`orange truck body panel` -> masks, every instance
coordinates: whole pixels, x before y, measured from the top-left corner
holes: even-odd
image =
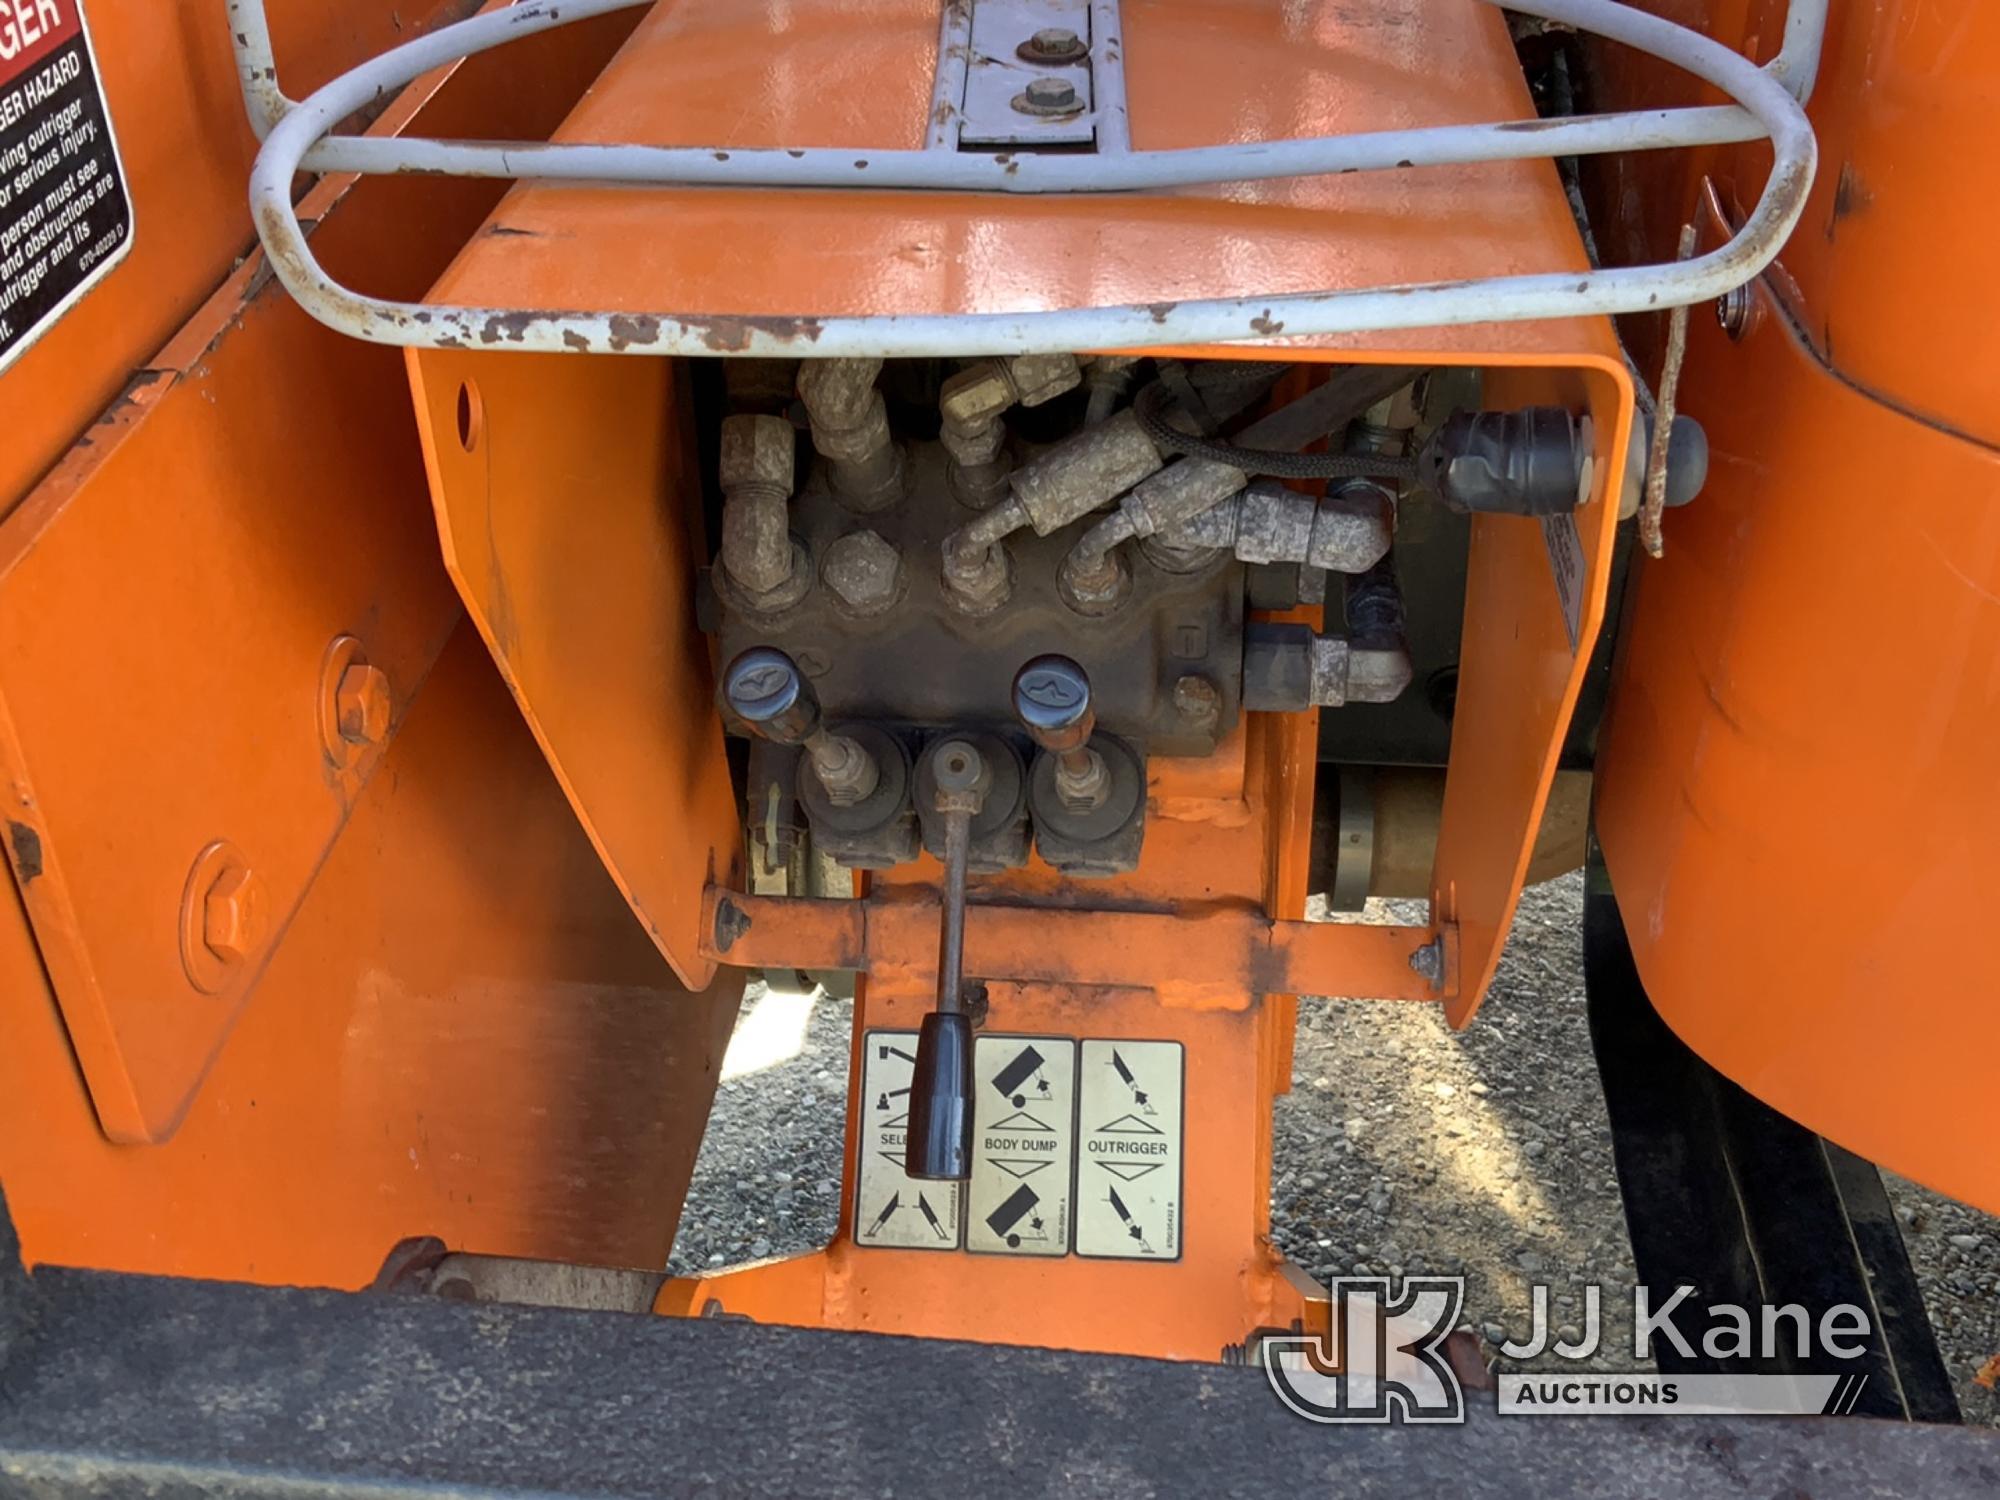
[[[1512,627],[1468,630],[1434,906],[1452,956],[1441,992],[1423,985],[1406,960],[1424,934],[1335,929],[1294,951],[1283,979],[1210,928],[1303,916],[1317,714],[1257,716],[1209,762],[1153,766],[1147,841],[1137,872],[1107,881],[1062,882],[1044,867],[973,882],[968,969],[986,979],[993,1032],[1181,1041],[1187,1058],[1186,1252],[1171,1264],[939,1254],[856,1246],[849,1221],[826,1252],[670,1285],[662,1310],[1213,1360],[1253,1329],[1323,1316],[1268,1241],[1270,1100],[1288,1088],[1292,1000],[1266,991],[1309,972],[1321,994],[1444,999],[1454,1023],[1468,1022],[1497,962],[1602,610],[1632,396],[1608,323],[1580,320],[1187,353],[1198,357],[1441,363],[1480,367],[1494,403],[1564,400],[1594,415],[1596,488],[1577,517],[1585,577],[1568,620],[1538,523],[1490,517],[1474,528],[1470,586],[1478,615]],[[1100,199],[873,193],[655,192],[529,183],[512,190],[434,288],[433,300],[530,309],[675,307],[713,312],[719,351],[736,321],[800,312],[964,312],[1352,285],[1587,265],[1552,167],[1447,170],[1420,184],[1380,175],[1263,184],[1242,193]],[[642,416],[672,405],[673,380],[659,360],[604,357],[552,360],[511,353],[499,322],[474,346],[409,354],[446,559],[466,603],[628,899],[682,977],[698,983],[714,960],[808,968],[845,956],[856,913],[807,903],[749,903],[751,935],[737,951],[702,939],[736,836],[713,718],[688,716],[701,656],[681,538],[699,496],[676,477],[675,432]],[[1140,147],[1529,114],[1501,17],[1486,8],[1412,0],[1393,29],[1330,13],[1307,25],[1270,7],[1133,7],[1125,21],[1127,79]],[[720,149],[809,142],[868,149],[920,146],[938,22],[927,0],[885,0],[857,16],[683,0],[653,9],[556,138],[712,142]],[[855,1032],[912,1029],[935,998],[936,904],[909,905],[938,878],[929,862],[874,879]],[[1183,917],[1177,938],[1133,941],[1143,912]],[[849,1218],[862,1119],[857,1065],[849,1113]],[[1479,61],[1445,74],[1423,64],[1440,53]],[[1217,960],[1189,973],[1187,943]],[[661,519],[663,489],[683,511]]]
[[[682,367],[649,358],[536,359],[493,346],[396,355],[316,326],[270,282],[242,206],[251,156],[220,10],[98,0],[90,15],[137,208],[133,256],[1,378],[12,437],[0,454],[0,785],[13,878],[0,929],[0,1172],[30,1260],[281,1282],[364,1285],[398,1238],[433,1232],[460,1250],[602,1263],[663,1266],[751,954],[815,963],[852,937],[832,919],[718,944],[714,906],[741,878],[741,833],[693,600],[699,513]],[[1707,425],[1718,458],[1701,502],[1668,518],[1666,559],[1639,566],[1601,753],[1598,821],[1643,976],[1668,1021],[1726,1075],[1835,1140],[1979,1205],[2000,1210],[2000,1158],[1966,1122],[1997,1061],[1977,935],[2000,852],[1990,754],[2000,642],[2000,388],[1985,358],[1987,205],[1946,178],[1977,131],[2000,20],[1886,3],[1838,8],[1814,111],[1829,147],[1808,226],[1757,292],[1763,316],[1739,343],[1697,318],[1681,403]],[[974,312],[1588,268],[1555,168],[1535,163],[1358,175],[1118,200],[320,180],[302,206],[329,267],[376,291],[535,308],[674,306],[739,319],[842,312]],[[1282,971],[1219,962],[1192,979],[1136,918],[1175,915],[1256,953],[1262,930],[1303,917],[1317,721],[1257,715],[1210,760],[1156,765],[1146,855],[1135,873],[1082,890],[1037,867],[978,885],[970,938],[1024,950],[989,998],[998,1030],[1182,1041],[1188,1053],[1187,1253],[1171,1264],[1018,1261],[857,1248],[851,1221],[823,1253],[669,1283],[659,1309],[1210,1359],[1257,1327],[1324,1320],[1269,1243],[1270,1101],[1289,1086],[1294,999],[1258,984],[1324,977],[1330,992],[1418,1000],[1400,949],[1431,928],[1298,941]],[[1634,394],[1610,325],[1579,319],[1178,351],[1189,356],[1476,366],[1491,406],[1558,400],[1593,416],[1595,489],[1577,516],[1583,586],[1562,597],[1540,525],[1492,516],[1473,524],[1461,680],[1432,900],[1452,1024],[1470,1023],[1497,963],[1604,611]],[[877,150],[920,146],[938,24],[932,0],[833,8],[675,0],[468,63],[394,101],[373,130]],[[1137,145],[1161,147],[1530,115],[1500,12],[1462,0],[1310,7],[1127,0],[1126,62]],[[855,1029],[910,1028],[931,1000],[935,865],[878,876]],[[1732,149],[1607,167],[1646,207],[1617,223],[1623,249],[1660,255],[1685,217],[1728,221],[1759,185],[1757,153]],[[219,843],[257,871],[268,916],[219,984],[196,984],[184,952],[193,869]],[[394,39],[388,5],[273,3],[285,82],[310,87]],[[386,722],[362,750],[328,754],[327,653],[350,640],[386,675]],[[1656,8],[1768,52],[1777,0],[1662,1]],[[1094,936],[1073,914],[1037,931],[1018,911],[1101,903],[1136,914]],[[1672,86],[1611,59],[1605,77],[1639,103]]]
[[[1824,163],[1801,227],[1755,292],[1747,333],[1733,342],[1711,317],[1693,320],[1680,406],[1707,427],[1714,459],[1700,502],[1668,517],[1665,559],[1638,567],[1598,763],[1597,826],[1642,977],[1660,1013],[1700,1055],[1755,1095],[1849,1149],[1985,1209],[2000,1210],[2000,1155],[1977,1120],[2000,1062],[1991,973],[1982,957],[1988,893],[2000,882],[2000,789],[1991,774],[2000,678],[2000,386],[1989,348],[1994,325],[1991,200],[1962,190],[1962,164],[2000,150],[1992,104],[2000,15],[1986,8],[1860,3],[1835,7],[1813,107]],[[1733,221],[1760,186],[1768,152],[1721,147],[1690,159],[1624,163],[1609,190],[1704,225]],[[1781,5],[1715,5],[1714,34],[1729,43],[1775,37]],[[1657,102],[1662,84],[1613,72],[1615,103]],[[1633,248],[1659,225],[1617,221],[1607,255]]]

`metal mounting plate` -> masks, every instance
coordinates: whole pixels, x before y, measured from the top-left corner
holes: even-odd
[[[998,146],[1081,146],[1095,143],[1093,69],[1108,65],[1092,51],[1090,7],[1082,0],[974,0],[954,12],[966,16],[967,61],[958,138],[960,148]],[[1075,111],[1055,116],[1038,116],[1016,108],[1015,101],[1037,79],[1055,79],[1072,86],[1077,100]],[[1029,62],[1019,51],[1037,31],[1060,29],[1075,33],[1087,50],[1074,63]]]

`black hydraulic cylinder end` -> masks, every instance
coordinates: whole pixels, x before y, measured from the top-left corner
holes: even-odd
[[[1574,510],[1578,506],[1582,455],[1576,423],[1569,412],[1560,408],[1529,408],[1518,411],[1458,412],[1443,424],[1419,457],[1421,483],[1453,510],[1466,513],[1547,516]]]
[[[973,1046],[971,1018],[961,1012],[935,1012],[923,1018],[910,1091],[904,1168],[911,1177],[924,1180],[961,1181],[969,1179],[972,1142]]]

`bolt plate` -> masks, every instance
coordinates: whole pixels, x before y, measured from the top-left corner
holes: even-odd
[[[1092,67],[1097,64],[1089,50],[1074,63],[1029,62],[1020,57],[1020,49],[1037,31],[1055,28],[1073,32],[1090,48],[1090,9],[1085,0],[976,0],[964,9],[969,12],[969,27],[964,43],[969,49],[957,140],[960,149],[1002,146],[1087,146],[1095,143],[1096,125],[1092,113]],[[1013,106],[1031,82],[1043,78],[1060,79],[1074,88],[1079,106],[1074,113],[1049,117],[1024,113]]]

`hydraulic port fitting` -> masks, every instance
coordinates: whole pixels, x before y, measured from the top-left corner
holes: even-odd
[[[1013,686],[1013,705],[1019,721],[1035,743],[1055,760],[1055,792],[1063,805],[1076,811],[1101,807],[1110,792],[1110,776],[1104,757],[1089,744],[1095,725],[1089,679],[1079,664],[1063,655],[1043,655],[1028,662],[1018,671]]]
[[[828,461],[830,486],[836,498],[853,511],[867,513],[883,510],[902,500],[904,486],[903,457],[891,435],[884,398],[875,385],[884,361],[876,359],[803,360],[796,387],[808,413],[815,450]]]
[[[772,613],[796,603],[810,587],[811,573],[804,553],[790,535],[789,503],[793,489],[795,432],[789,421],[770,415],[740,415],[727,418],[721,428],[719,479],[723,494],[721,558],[726,579],[745,605],[757,612]]]
[[[754,734],[776,743],[801,746],[830,803],[837,807],[852,807],[865,801],[877,788],[881,770],[872,754],[854,739],[825,729],[816,692],[792,658],[776,648],[758,647],[744,651],[730,663],[723,677],[723,699],[728,709]]]
[[[911,1177],[924,1180],[967,1180],[971,1174],[973,1065],[972,1027],[964,987],[965,896],[973,819],[983,810],[991,775],[979,750],[967,739],[950,738],[931,749],[928,768],[936,810],[945,820],[938,985],[935,1008],[921,1023],[911,1084],[905,1147],[905,1169]]]
[[[1009,465],[1005,451],[1004,413],[1016,404],[1034,408],[1077,387],[1083,377],[1075,356],[1067,354],[1039,354],[978,361],[945,381],[940,394],[941,442],[949,457],[948,480],[955,497],[970,508],[984,510],[1006,496]]]

